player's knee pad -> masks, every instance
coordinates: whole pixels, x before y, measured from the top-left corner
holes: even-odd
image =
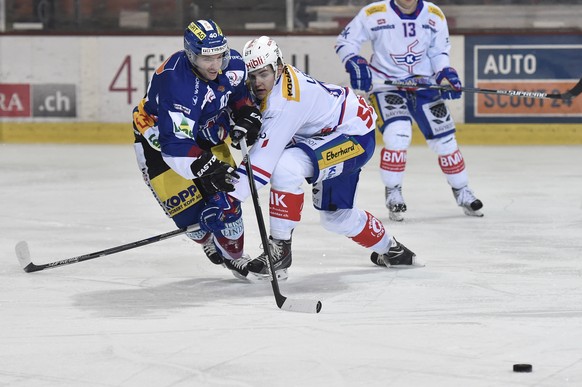
[[[411,122],[407,120],[398,120],[387,124],[383,133],[383,138],[385,146],[381,151],[380,160],[380,166],[381,170],[391,172],[403,172],[405,169],[407,154],[407,150],[411,142],[411,130],[412,132]]]
[[[386,125],[382,134],[384,143],[386,148],[396,150],[408,149],[411,143],[412,129],[411,121],[407,119],[401,119],[391,122]]]
[[[271,186],[276,190],[280,191],[296,193],[303,193],[301,187],[306,178],[313,176],[313,165],[309,157],[301,149],[295,148],[288,148],[283,153],[277,164],[275,169],[272,174],[270,182]]]
[[[367,218],[364,211],[355,208],[341,209],[334,211],[320,211],[320,222],[323,228],[328,231],[347,236],[356,234],[363,228]]]
[[[426,140],[429,147],[432,151],[439,155],[446,155],[452,153],[458,149],[458,145],[456,139],[456,137],[454,133],[445,136],[433,139]]]

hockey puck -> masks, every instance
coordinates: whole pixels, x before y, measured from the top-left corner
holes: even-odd
[[[532,365],[530,364],[514,364],[513,366],[513,370],[514,372],[527,373],[532,372]]]

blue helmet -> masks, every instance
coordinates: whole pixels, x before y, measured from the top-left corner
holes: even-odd
[[[198,20],[190,23],[186,29],[184,35],[184,46],[185,52],[192,66],[196,67],[196,60],[197,56],[223,54],[221,69],[224,70],[228,65],[230,58],[230,49],[220,27],[213,21],[209,19],[207,20]]]

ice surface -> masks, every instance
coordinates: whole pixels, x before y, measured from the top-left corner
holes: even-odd
[[[438,167],[435,155],[423,146],[410,148],[403,193],[409,209],[403,223],[389,222],[377,167],[379,153],[362,174],[358,205],[380,217],[395,236],[428,264],[420,269],[382,269],[370,263],[368,251],[345,238],[322,230],[308,192],[302,222],[294,234],[294,260],[289,279],[279,285],[287,297],[323,300],[321,314],[302,314],[278,310],[269,283],[247,284],[235,279],[228,270],[211,264],[198,246],[183,236],[98,259],[28,274],[20,268],[13,249],[19,240],[28,240],[33,263],[46,263],[112,247],[173,230],[175,225],[165,217],[143,182],[131,146],[0,145],[0,386],[137,386],[174,387],[193,386],[582,386],[582,146],[513,147],[462,146],[473,190],[484,203],[483,219],[464,216]],[[251,201],[244,204],[248,253],[256,256],[261,250]],[[512,373],[513,363],[532,363],[532,374]],[[260,195],[266,212],[266,189]]]

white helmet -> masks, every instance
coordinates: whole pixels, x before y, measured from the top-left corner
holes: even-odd
[[[275,41],[266,36],[260,36],[262,37],[248,41],[243,48],[243,58],[248,72],[252,72],[271,65],[276,74],[277,71],[278,61],[279,59],[283,65],[284,63],[282,52]]]

